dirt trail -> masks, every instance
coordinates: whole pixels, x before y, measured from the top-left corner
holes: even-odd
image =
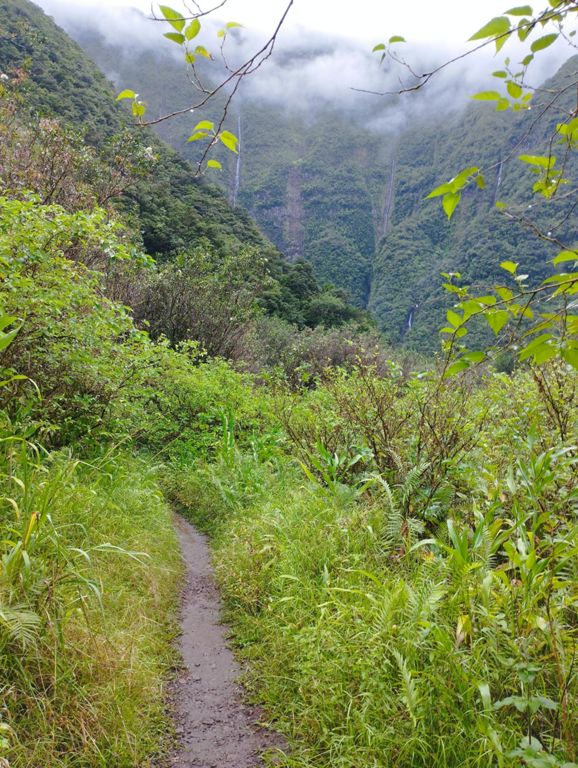
[[[260,754],[268,748],[281,745],[273,734],[255,726],[259,711],[243,702],[242,690],[236,682],[241,670],[226,642],[227,629],[220,623],[221,602],[215,585],[208,546],[205,538],[179,516],[175,523],[186,567],[186,579],[183,595],[181,619],[183,632],[178,643],[185,667],[173,687],[171,696],[175,712],[176,729],[180,744],[169,760],[169,765],[184,768],[256,768],[262,765]]]

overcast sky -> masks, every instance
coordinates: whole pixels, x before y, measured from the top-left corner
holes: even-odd
[[[295,0],[287,22],[287,29],[303,28],[363,40],[376,42],[396,34],[402,35],[409,40],[440,42],[455,44],[464,41],[489,19],[510,7],[509,0],[485,0],[479,3],[468,0],[413,0],[406,2],[386,0]],[[233,20],[255,29],[270,30],[282,14],[289,0],[228,0],[226,7],[218,12],[225,20]],[[133,6],[146,11],[151,9],[150,0],[100,0],[99,5],[113,7]],[[62,6],[62,0],[37,0],[38,4],[50,12],[57,4]],[[68,5],[77,9],[81,6],[94,6],[94,0],[69,0]],[[178,9],[182,8],[181,0],[164,0],[166,4]],[[209,9],[217,2],[205,3],[201,2],[201,7]]]

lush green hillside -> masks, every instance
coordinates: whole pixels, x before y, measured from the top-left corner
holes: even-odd
[[[520,226],[501,217],[494,207],[498,198],[516,202],[523,211],[533,202],[528,182],[532,177],[515,158],[521,152],[540,152],[549,126],[541,123],[529,132],[535,112],[514,115],[495,112],[493,105],[478,105],[442,119],[427,113],[403,132],[367,130],[363,120],[371,118],[371,106],[355,116],[321,107],[305,115],[301,110],[258,105],[244,98],[239,114],[231,116],[229,128],[241,134],[240,162],[222,155],[226,168],[220,182],[231,198],[245,206],[265,233],[289,259],[304,257],[313,264],[318,280],[332,282],[345,289],[356,304],[370,308],[382,330],[392,341],[427,351],[438,348],[438,330],[448,301],[441,286],[440,272],[461,272],[466,283],[490,286],[500,273],[498,264],[507,258],[518,262],[531,276],[541,271],[548,249]],[[160,49],[127,55],[114,50],[90,30],[77,30],[78,40],[104,68],[114,55],[119,88],[131,83],[149,100],[153,115],[186,104],[191,94],[180,63]],[[486,191],[467,194],[460,209],[450,224],[435,202],[424,200],[431,189],[471,164],[488,168]],[[189,117],[162,125],[161,132],[183,156],[198,158],[198,147],[185,143],[191,128]],[[571,60],[550,85],[564,82],[575,68]],[[574,235],[571,218],[559,236],[572,240]],[[539,211],[536,220],[547,229],[549,213]],[[167,95],[166,82],[175,86]],[[383,107],[375,100],[376,114]]]
[[[141,234],[144,249],[160,261],[169,261],[185,250],[208,243],[220,254],[239,253],[244,248],[253,248],[254,258],[244,260],[248,282],[252,282],[255,265],[266,263],[268,278],[258,290],[260,304],[267,311],[299,326],[336,325],[355,319],[366,323],[368,319],[348,305],[346,300],[332,291],[323,291],[311,274],[309,288],[304,292],[295,282],[302,269],[301,265],[289,266],[243,208],[232,208],[219,188],[196,176],[190,165],[147,129],[135,127],[130,114],[115,101],[115,93],[110,83],[80,48],[37,7],[27,0],[10,0],[0,11],[0,69],[15,81],[23,80],[18,92],[31,114],[54,117],[77,128],[82,125],[84,139],[93,145],[111,161],[122,155],[140,157],[134,180],[114,202],[118,210],[132,221]],[[151,65],[152,72],[160,69]],[[148,165],[142,159],[150,158]]]

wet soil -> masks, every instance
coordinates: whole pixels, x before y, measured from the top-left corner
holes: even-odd
[[[178,744],[167,765],[182,768],[258,768],[263,765],[261,755],[265,750],[281,745],[277,735],[258,727],[259,711],[243,701],[243,691],[237,681],[241,671],[227,643],[228,630],[221,622],[222,606],[215,582],[206,538],[180,517],[176,517],[175,523],[186,568],[186,578],[182,596],[181,621],[182,633],[178,641],[183,667],[172,687],[171,693]]]

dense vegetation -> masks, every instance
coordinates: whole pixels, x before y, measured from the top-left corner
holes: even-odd
[[[154,140],[134,141],[106,86],[78,49],[30,3],[10,0],[0,16],[3,36],[0,135],[0,766],[142,766],[158,764],[174,740],[165,706],[181,566],[170,513],[175,508],[213,536],[215,561],[239,653],[248,660],[247,684],[272,725],[288,737],[289,753],[277,755],[277,766],[570,767],[578,765],[578,571],[577,378],[571,355],[519,361],[510,350],[491,350],[483,365],[446,376],[453,349],[445,360],[422,360],[387,351],[367,320],[333,287],[320,288],[308,262],[286,265],[243,213],[229,208],[221,194],[194,179],[188,166]],[[46,100],[58,67],[55,44],[73,58],[67,77],[82,75],[101,85],[88,134],[80,135],[74,125],[90,102],[67,100],[66,78],[59,83],[63,112]],[[576,316],[562,293],[562,351],[576,338]],[[43,72],[18,71],[28,45]],[[463,217],[477,204],[465,194]]]

